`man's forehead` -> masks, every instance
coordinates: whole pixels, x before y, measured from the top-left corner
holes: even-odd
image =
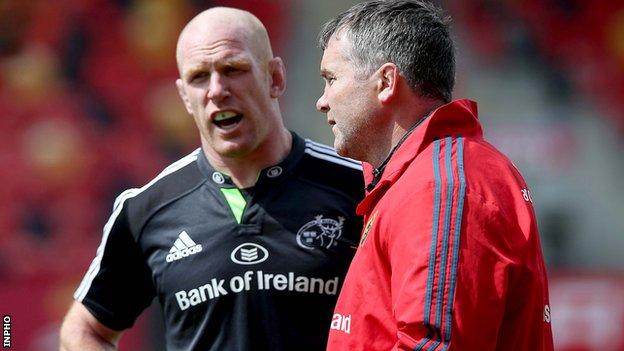
[[[209,50],[215,50],[227,48],[243,51],[247,51],[251,52],[258,49],[257,44],[253,42],[252,35],[242,28],[214,28],[207,27],[195,32],[191,32],[181,40],[181,48],[184,52],[197,47],[205,48]]]
[[[215,59],[233,51],[238,51],[243,55],[264,61],[270,59],[272,55],[266,31],[260,22],[250,14],[239,10],[224,8],[215,8],[204,12],[192,20],[182,32],[178,41],[177,54],[178,66],[186,66],[188,61],[201,61],[201,55],[212,56],[208,59]]]
[[[224,45],[226,44],[239,49],[246,49],[250,43],[250,35],[242,28],[229,25],[220,26],[217,23],[196,28],[189,30],[181,39],[182,47],[197,46],[199,45],[211,47],[210,46]]]
[[[248,44],[238,38],[230,36],[225,33],[222,35],[196,36],[182,42],[180,49],[180,55],[179,59],[187,64],[190,64],[202,61],[221,60],[237,60],[251,57],[252,53]]]
[[[253,59],[252,54],[248,51],[225,45],[213,47],[211,50],[204,48],[199,48],[195,50],[190,50],[185,56],[183,60],[183,71],[193,70],[208,66],[220,66],[242,64],[249,64]]]
[[[332,36],[328,42],[323,53],[321,64],[321,71],[326,70],[330,70],[333,65],[341,62],[345,62],[346,60],[343,49],[343,41]]]

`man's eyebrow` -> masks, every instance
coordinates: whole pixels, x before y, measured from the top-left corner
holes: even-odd
[[[251,60],[249,58],[245,57],[237,56],[233,56],[235,57],[231,57],[227,58],[220,62],[217,62],[216,65],[217,67],[237,65],[249,65],[251,64]]]
[[[247,66],[251,65],[250,59],[246,57],[235,56],[233,57],[224,59],[223,61],[215,63],[216,68],[221,68],[233,66]],[[188,68],[184,75],[186,77],[192,77],[195,73],[204,71],[211,65],[204,63],[200,63],[195,65]]]
[[[326,78],[324,77],[332,76],[333,74],[333,72],[325,68],[324,68],[320,70],[320,76]]]
[[[189,78],[191,77],[198,72],[199,72],[203,69],[200,67],[190,67],[192,68],[188,68],[184,73],[183,71],[183,78]]]

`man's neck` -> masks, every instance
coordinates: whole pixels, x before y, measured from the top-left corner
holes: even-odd
[[[394,115],[391,130],[387,136],[389,143],[379,143],[380,147],[376,149],[376,153],[371,152],[370,162],[375,168],[379,168],[387,161],[393,152],[405,138],[407,133],[410,133],[422,123],[435,109],[444,104],[443,102],[435,100],[425,100],[421,98],[416,101],[408,101],[404,103],[398,104],[398,106],[406,106],[402,109],[398,108],[393,109]]]
[[[217,170],[230,176],[232,180],[238,188],[248,188],[254,186],[257,182],[260,171],[265,168],[278,163],[285,159],[291,150],[292,146],[292,136],[290,132],[283,127],[277,136],[272,135],[265,140],[255,151],[243,157],[223,157],[207,151],[204,146],[204,152],[210,164]]]

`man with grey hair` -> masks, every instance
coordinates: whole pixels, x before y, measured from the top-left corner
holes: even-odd
[[[136,318],[157,297],[165,320],[167,350],[321,350],[326,346],[327,332],[339,288],[353,254],[362,221],[355,214],[355,205],[363,196],[363,182],[360,163],[339,156],[330,148],[302,138],[284,128],[278,100],[285,88],[285,71],[281,58],[273,56],[267,33],[261,22],[250,13],[232,8],[216,7],[203,12],[190,21],[179,37],[176,54],[180,76],[176,84],[186,110],[194,117],[202,147],[168,167],[144,187],[126,190],[117,198],[95,258],[74,296],[75,300],[61,328],[61,350],[114,350],[122,331],[132,326]]]
[[[320,69],[326,86],[316,108],[325,114],[335,136],[335,147],[339,154],[364,161],[367,195],[358,207],[358,214],[364,215],[365,225],[357,251],[340,294],[330,328],[328,350],[553,350],[547,279],[530,191],[516,167],[501,153],[483,139],[475,102],[468,100],[451,100],[455,70],[454,47],[449,30],[449,19],[435,6],[425,1],[389,0],[360,3],[326,23],[320,34],[320,46],[324,51]]]

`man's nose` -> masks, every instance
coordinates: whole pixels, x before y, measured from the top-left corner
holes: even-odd
[[[227,85],[227,79],[221,75],[217,73],[210,75],[210,80],[208,94],[208,98],[214,102],[222,101],[230,95],[229,88]]]
[[[316,103],[316,106],[317,110],[323,113],[327,113],[330,110],[328,102],[325,93],[322,93],[324,94],[320,96]]]

